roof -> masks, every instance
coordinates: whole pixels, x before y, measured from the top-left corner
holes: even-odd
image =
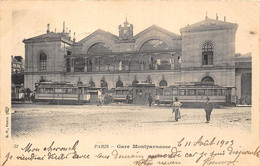
[[[57,41],[60,41],[61,40],[68,43],[72,44],[72,41],[70,41],[69,33],[60,33],[50,32],[45,34],[44,34],[34,37],[28,39],[24,39],[23,41],[24,43],[39,42],[55,41],[59,40]]]
[[[237,28],[238,25],[236,24],[224,21],[217,20],[211,19],[207,17],[206,16],[205,20],[199,22],[191,25],[189,25],[183,28],[181,28],[181,34],[182,32],[197,31],[210,29],[211,30],[215,29],[228,28]]]
[[[176,34],[162,28],[154,24],[154,25],[151,26],[135,35],[134,38],[135,39],[136,39],[140,36],[141,36],[148,32],[152,30],[156,30],[167,34],[167,35],[171,36],[175,38],[180,38],[180,36]]]
[[[109,32],[107,32],[101,29],[99,29],[95,31],[89,35],[78,42],[78,44],[80,44],[89,39],[93,37],[98,34],[101,34],[116,41],[119,40],[119,37]]]

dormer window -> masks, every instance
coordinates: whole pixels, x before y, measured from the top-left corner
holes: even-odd
[[[209,42],[207,42],[203,44],[202,51],[202,65],[213,65],[213,44]]]

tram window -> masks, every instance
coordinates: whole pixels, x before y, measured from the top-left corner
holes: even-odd
[[[223,96],[225,95],[225,90],[223,89],[219,89],[218,91],[218,95]]]
[[[171,96],[171,92],[170,89],[166,89],[165,91],[165,95],[169,96],[170,94]]]
[[[121,90],[117,90],[116,93],[116,95],[121,95],[122,93],[122,91]]]
[[[70,94],[72,93],[72,89],[67,89],[67,93]]]
[[[63,94],[65,94],[67,93],[67,89],[65,87],[63,90],[62,88]]]
[[[62,93],[62,89],[58,88],[60,89],[55,89],[55,93]]]
[[[180,95],[186,95],[186,89],[180,89],[179,92]]]
[[[187,89],[187,95],[193,96],[196,95],[196,90],[194,89]]]
[[[88,89],[87,91],[87,88],[84,88],[84,93],[87,93]]]
[[[77,89],[75,88],[72,89],[72,94],[77,94]]]
[[[44,93],[44,88],[39,88],[39,92],[41,93]]]
[[[206,90],[202,89],[199,89],[198,91],[198,95],[206,95]]]
[[[208,91],[208,95],[211,96],[215,95],[214,94],[214,90],[210,89]]]
[[[173,95],[178,95],[178,93],[177,89],[173,89]]]
[[[122,91],[122,94],[126,95],[130,92],[127,91]]]
[[[138,94],[138,89],[136,89],[136,94]]]
[[[53,92],[53,88],[46,88],[45,91],[45,93],[50,94],[54,93]],[[43,93],[44,93],[44,92],[43,91]]]

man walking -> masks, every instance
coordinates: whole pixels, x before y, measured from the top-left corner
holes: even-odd
[[[212,110],[213,110],[213,103],[210,102],[210,98],[205,99],[207,100],[206,104],[204,110],[205,108],[206,116],[206,123],[209,123]]]
[[[150,94],[148,98],[149,106],[150,108],[153,100]]]

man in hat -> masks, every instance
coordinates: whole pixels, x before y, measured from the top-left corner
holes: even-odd
[[[206,123],[209,123],[212,110],[213,110],[213,103],[210,102],[210,98],[205,99],[207,100],[206,104],[204,110],[205,108],[206,116]]]

